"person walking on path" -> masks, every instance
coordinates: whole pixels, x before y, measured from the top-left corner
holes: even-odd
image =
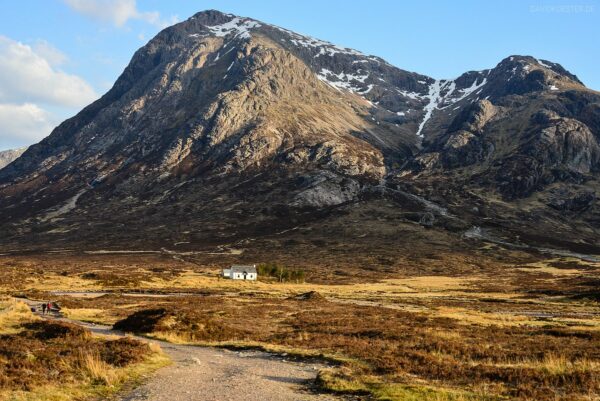
[[[49,302],[47,304],[47,313],[50,314],[52,308],[52,304],[53,303]]]
[[[42,314],[45,315],[46,313],[47,304],[45,303],[43,303],[42,306]]]

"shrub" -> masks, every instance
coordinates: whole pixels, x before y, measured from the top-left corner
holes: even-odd
[[[168,314],[165,308],[160,308],[156,309],[144,310],[136,312],[124,319],[115,323],[113,329],[127,332],[138,333],[149,333],[155,331],[163,318],[167,317]]]
[[[297,283],[305,281],[305,271],[298,269],[290,269],[276,263],[272,262],[258,265],[257,270],[259,276],[276,278],[280,282],[288,282],[292,281]]]

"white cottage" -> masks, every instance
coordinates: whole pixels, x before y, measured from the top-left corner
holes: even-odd
[[[222,271],[222,277],[235,280],[248,280],[253,281],[257,280],[257,270],[255,265],[233,265],[229,268],[224,268]]]

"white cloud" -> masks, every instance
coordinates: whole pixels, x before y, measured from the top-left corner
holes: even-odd
[[[166,19],[162,18],[159,12],[156,11],[144,12],[137,9],[136,0],[64,0],[66,4],[79,13],[97,20],[111,23],[118,27],[122,27],[130,20],[141,20],[160,28],[164,28],[177,22],[179,17],[173,16]]]
[[[5,147],[28,145],[37,142],[49,134],[58,123],[53,115],[34,104],[30,103],[22,104],[0,104],[0,144],[10,144]]]
[[[17,104],[29,102],[34,103],[45,103],[51,105],[73,107],[83,107],[98,97],[92,87],[80,77],[53,68],[50,61],[34,51],[31,47],[6,37],[0,36],[0,103],[10,103]]]
[[[58,66],[63,65],[67,60],[68,62],[68,57],[58,49],[45,40],[37,40],[33,46],[33,51],[40,56],[48,61],[48,63],[54,66]]]
[[[93,88],[83,79],[75,75],[66,73],[56,67],[67,61],[67,56],[47,42],[40,40],[30,46],[0,35],[0,148],[23,146],[36,142],[48,135],[55,126],[67,116],[72,115],[98,97]]]

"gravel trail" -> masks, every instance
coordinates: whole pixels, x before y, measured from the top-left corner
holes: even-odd
[[[319,370],[327,366],[319,363],[288,360],[284,357],[258,351],[235,351],[206,347],[179,345],[138,337],[134,337],[142,341],[158,343],[164,351],[174,361],[171,365],[160,369],[146,380],[145,383],[128,393],[120,396],[119,401],[274,401],[338,401],[343,399],[329,394],[321,394],[311,391],[311,386]],[[113,330],[109,327],[66,319],[54,314],[47,318],[75,323],[85,327],[97,335],[125,336],[125,334]],[[33,306],[38,306],[41,302],[19,299]]]

